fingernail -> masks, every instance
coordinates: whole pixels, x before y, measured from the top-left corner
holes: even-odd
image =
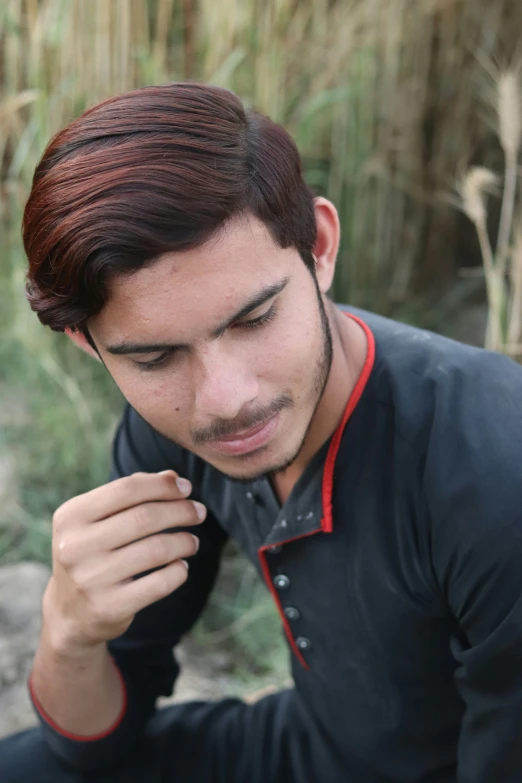
[[[196,552],[199,550],[200,542],[199,538],[196,536],[192,534],[191,534],[195,542],[196,546]]]
[[[187,560],[183,559],[181,559],[180,562],[183,563],[187,570],[189,569],[189,564]]]
[[[194,501],[194,505],[198,516],[201,521],[205,520],[206,512],[206,508],[203,504],[196,501]]]
[[[184,494],[185,494],[189,493],[191,489],[191,485],[190,481],[184,478],[178,478],[176,481],[178,489]]]

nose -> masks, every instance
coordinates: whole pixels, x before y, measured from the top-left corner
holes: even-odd
[[[244,355],[234,355],[231,351],[219,346],[217,341],[199,353],[195,383],[195,402],[198,418],[207,419],[227,419],[231,420],[238,416],[242,409],[257,398],[259,393],[259,385],[256,376],[248,367],[248,361]]]

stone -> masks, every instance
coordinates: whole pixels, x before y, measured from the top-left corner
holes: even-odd
[[[0,567],[0,736],[4,736],[36,724],[36,717],[32,708],[27,689],[27,680],[38,643],[41,621],[41,604],[44,591],[50,576],[49,568],[41,564],[29,562]]]

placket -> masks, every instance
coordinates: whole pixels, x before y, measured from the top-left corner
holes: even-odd
[[[322,483],[323,467],[328,445],[328,443],[317,453],[296,484],[284,505],[280,508],[274,523],[258,552],[263,575],[281,617],[284,629],[291,648],[304,669],[311,668],[304,655],[312,649],[312,641],[306,633],[306,620],[303,616],[303,610],[306,618],[306,609],[299,606],[299,597],[293,590],[292,573],[285,565],[285,549],[296,541],[325,531],[322,510]],[[262,491],[267,505],[277,504],[274,493],[267,481]],[[272,494],[272,499],[267,495]]]

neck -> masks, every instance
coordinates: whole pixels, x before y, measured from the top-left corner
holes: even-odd
[[[288,469],[272,477],[272,484],[280,502],[284,503],[295,484],[312,458],[333,434],[341,422],[346,406],[364,366],[367,350],[367,341],[363,329],[352,319],[346,316],[331,303],[327,301],[327,312],[332,333],[333,347],[333,358],[328,380],[311,422],[308,432],[299,456]]]

